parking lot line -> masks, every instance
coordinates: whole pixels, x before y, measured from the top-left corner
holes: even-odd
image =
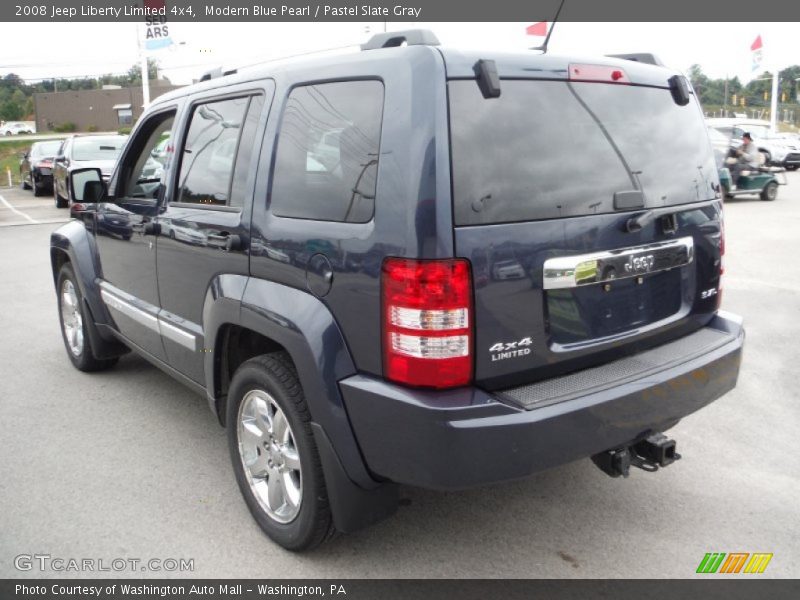
[[[0,202],[6,207],[16,214],[22,217],[31,223],[36,224],[40,224],[40,222],[30,217],[26,214],[18,210],[14,207],[0,194]]]

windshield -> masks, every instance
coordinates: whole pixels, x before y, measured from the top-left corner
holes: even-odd
[[[716,167],[704,122],[694,101],[685,107],[675,104],[668,89],[645,87],[557,81],[502,80],[500,98],[484,99],[475,80],[449,82],[454,207],[457,225],[483,224],[567,217],[614,211],[614,193],[639,189],[649,208],[715,198]]]
[[[61,144],[61,141],[54,141],[52,142],[42,142],[34,144],[31,149],[30,156],[33,157],[39,157],[54,156],[57,152]]]
[[[94,137],[76,138],[73,143],[73,159],[78,161],[101,160],[115,160],[119,154],[123,147],[127,138],[124,136],[115,136],[111,137]]]
[[[768,127],[755,125],[741,125],[740,127],[751,134],[752,137],[757,138],[766,138],[771,136],[770,131]]]

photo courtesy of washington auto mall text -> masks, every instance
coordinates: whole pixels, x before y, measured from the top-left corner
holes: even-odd
[[[779,1],[501,0],[13,0],[0,11],[0,600],[348,597],[354,600],[709,597],[800,599],[800,456],[798,452],[800,321],[800,3]]]

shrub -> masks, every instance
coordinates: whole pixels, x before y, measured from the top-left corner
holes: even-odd
[[[131,127],[129,126],[123,126],[125,127],[120,127],[117,132],[121,135],[129,135],[131,131]]]
[[[87,129],[88,132],[96,132],[100,129],[95,125],[90,125]]]
[[[60,124],[53,127],[53,131],[60,133],[69,133],[77,131],[77,125],[72,122],[66,122],[61,124]]]

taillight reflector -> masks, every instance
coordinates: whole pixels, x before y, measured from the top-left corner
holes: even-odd
[[[449,388],[468,384],[472,379],[472,288],[469,262],[463,259],[433,260],[419,260],[399,258],[386,258],[382,268],[384,370],[387,379],[407,385],[437,388]]]

